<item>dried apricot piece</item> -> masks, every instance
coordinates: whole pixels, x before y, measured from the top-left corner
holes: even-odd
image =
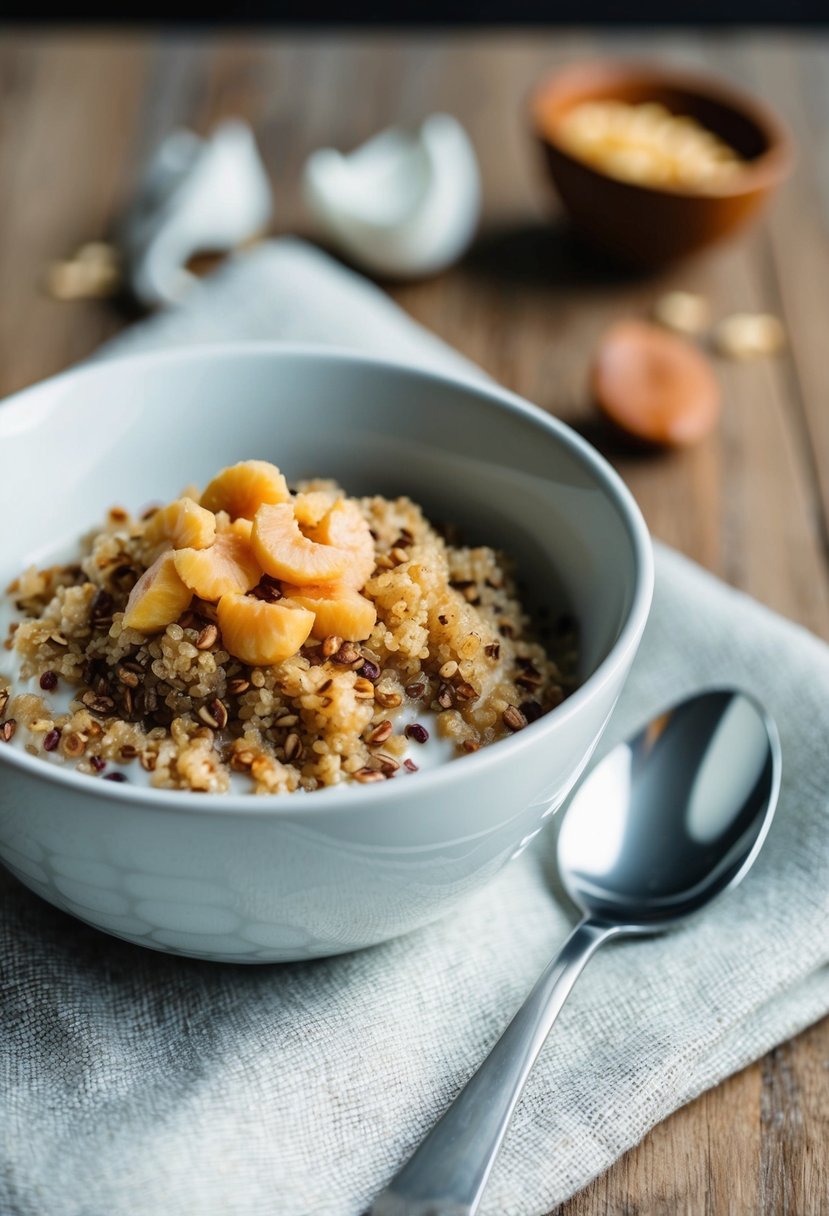
[[[218,532],[230,531],[242,538],[250,545],[252,533],[252,520],[242,517],[238,518],[229,524],[227,515],[223,514],[221,518],[217,518],[217,522]]]
[[[298,493],[293,499],[294,514],[302,530],[316,527],[333,506],[336,500],[333,493],[326,491],[307,491]]]
[[[214,542],[216,535],[216,519],[214,514],[200,505],[188,496],[183,496],[156,511],[147,523],[144,536],[152,543],[168,540],[174,549],[189,547],[197,549],[207,548]]]
[[[278,663],[296,654],[309,636],[314,623],[314,614],[300,606],[283,601],[272,603],[248,596],[232,593],[222,596],[218,603],[217,616],[224,646],[230,654],[245,663],[252,665],[268,665]]]
[[[177,620],[190,604],[192,597],[192,591],[179,576],[175,564],[175,551],[167,548],[141,576],[131,591],[124,613],[123,626],[147,633],[158,632]]]
[[[215,602],[228,593],[245,593],[259,582],[262,572],[251,548],[250,539],[250,520],[239,519],[229,526],[218,530],[214,544],[205,549],[185,548],[175,552],[176,569],[183,582],[202,599]]]
[[[716,424],[720,406],[719,387],[710,363],[696,347],[686,340],[655,325],[635,320],[624,320],[613,324],[600,343],[592,369],[592,387],[597,404],[612,422],[629,435],[652,444],[683,445],[701,440]]]
[[[201,495],[201,505],[214,513],[224,509],[233,520],[239,517],[252,519],[261,504],[286,503],[290,500],[290,493],[285,478],[278,468],[270,462],[259,460],[246,460],[222,469],[211,481]]]
[[[301,532],[291,504],[261,505],[254,518],[251,539],[253,552],[262,569],[269,575],[299,585],[329,583],[341,578],[351,560],[351,555],[343,549],[311,540]]]
[[[357,590],[363,587],[374,571],[375,563],[374,541],[367,521],[354,501],[340,498],[327,512],[316,527],[308,531],[309,537],[319,543],[335,546],[349,552],[349,562],[341,581]]]
[[[301,587],[285,583],[282,591],[286,598],[313,612],[316,617],[311,635],[319,639],[335,636],[347,641],[360,641],[368,638],[375,624],[377,615],[374,604],[351,587],[340,585],[307,586]]]

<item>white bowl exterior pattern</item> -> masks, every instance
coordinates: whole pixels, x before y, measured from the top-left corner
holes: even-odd
[[[552,585],[552,561],[582,630],[586,683],[566,704],[510,740],[438,769],[384,784],[273,798],[206,796],[119,786],[84,777],[8,748],[0,750],[0,857],[21,882],[58,907],[109,933],[152,948],[194,957],[243,962],[303,959],[353,950],[396,936],[443,915],[460,897],[483,884],[527,845],[566,796],[598,741],[628,672],[647,616],[652,578],[649,544],[638,511],[606,465],[567,430],[503,392],[355,357],[252,346],[123,360],[57,377],[0,406],[0,483],[9,506],[26,499],[33,467],[50,467],[50,496],[18,518],[0,559],[3,586],[22,568],[83,534],[113,501],[135,508],[155,497],[171,497],[189,480],[205,480],[222,465],[253,455],[274,460],[292,477],[334,475],[353,493],[409,493],[438,518],[456,519],[477,541],[507,544],[538,571],[541,592]],[[60,501],[63,533],[55,538],[53,502]]]

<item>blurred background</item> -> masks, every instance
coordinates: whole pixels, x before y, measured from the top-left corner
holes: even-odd
[[[826,5],[809,0],[618,5],[605,0],[428,5],[354,0],[344,27],[341,6],[299,4],[234,3],[190,13],[174,5],[122,3],[116,26],[90,4],[74,6],[72,26],[62,5],[5,0],[0,41],[0,397],[84,359],[105,341],[156,312],[187,307],[187,295],[228,257],[252,256],[265,238],[300,237],[377,283],[390,299],[501,382],[570,423],[599,446],[632,487],[654,535],[825,638],[829,638],[829,425],[825,365],[829,293],[829,36],[822,24]],[[565,1211],[658,1210],[731,1211],[734,1195],[751,1196],[741,1210],[787,1211],[805,1178],[826,1177],[829,1031],[824,1023],[675,1116]],[[342,158],[390,127],[403,130],[356,161]],[[667,375],[668,396],[652,395],[654,365]],[[604,65],[599,79],[582,74],[597,59]]]
[[[513,0],[509,5],[500,0],[402,0],[391,6],[376,0],[356,0],[346,8],[337,0],[317,0],[312,6],[302,0],[232,0],[223,6],[213,1],[199,5],[164,4],[157,0],[124,0],[115,13],[105,11],[99,0],[84,0],[70,9],[54,0],[7,0],[3,14],[4,20],[72,22],[88,21],[208,23],[223,25],[244,22],[272,25],[290,22],[307,26],[312,23],[400,25],[496,23],[500,25],[534,24],[613,23],[621,25],[711,23],[715,24],[821,22],[827,17],[826,6],[821,0],[728,0],[727,4],[711,0],[682,0],[668,5],[652,0],[639,0],[634,4],[622,4],[614,0]]]

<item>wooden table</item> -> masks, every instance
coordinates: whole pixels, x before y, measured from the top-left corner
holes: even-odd
[[[390,122],[411,122],[442,108],[464,121],[480,154],[487,201],[480,244],[462,265],[435,279],[392,291],[403,306],[507,385],[591,435],[596,429],[584,382],[588,354],[611,317],[646,312],[661,291],[677,286],[706,294],[718,315],[741,310],[769,310],[784,317],[791,341],[788,355],[747,364],[718,363],[726,404],[717,435],[691,451],[653,459],[605,449],[634,492],[654,534],[778,610],[829,639],[829,409],[824,370],[829,342],[829,42],[824,35],[611,35],[534,31],[530,33],[188,36],[6,33],[0,43],[0,396],[81,359],[129,319],[108,303],[55,303],[42,290],[44,267],[85,240],[105,235],[147,154],[175,123],[206,130],[223,115],[243,115],[254,125],[275,184],[278,232],[308,232],[297,184],[308,151],[328,143],[348,148]],[[717,68],[761,93],[789,120],[800,145],[799,168],[763,224],[742,241],[657,278],[637,280],[585,268],[560,227],[549,222],[550,204],[522,118],[525,90],[542,72],[577,56],[606,50],[673,56]],[[559,1213],[813,1213],[829,1211],[829,1019],[672,1116]]]

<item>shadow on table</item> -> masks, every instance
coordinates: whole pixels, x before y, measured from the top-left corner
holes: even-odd
[[[526,290],[541,289],[606,287],[634,283],[646,277],[645,272],[620,264],[582,240],[578,234],[564,219],[525,221],[486,228],[472,246],[462,263],[462,269],[468,274],[491,282],[517,286]]]
[[[486,229],[472,246],[459,268],[466,278],[493,287],[523,293],[545,294],[557,305],[566,294],[577,295],[580,309],[589,304],[591,292],[599,296],[612,289],[634,286],[647,282],[649,272],[617,263],[583,241],[565,220],[555,221],[526,221]],[[577,432],[614,464],[622,462],[628,466],[676,456],[637,440],[619,430],[590,406],[588,366],[585,360],[584,392],[568,404],[559,397],[552,412]]]
[[[564,409],[554,415],[568,425],[595,448],[611,463],[616,466],[623,462],[626,470],[634,466],[651,464],[655,461],[680,463],[691,458],[691,450],[679,447],[671,448],[656,446],[630,436],[616,428],[597,411],[587,418],[582,411],[572,416]]]

